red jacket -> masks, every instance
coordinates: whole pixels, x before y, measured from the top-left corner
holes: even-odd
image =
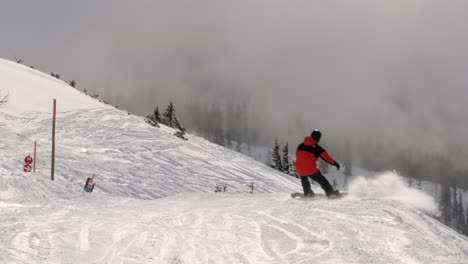
[[[316,161],[320,157],[327,162],[333,165],[337,162],[311,137],[305,137],[304,142],[299,145],[296,152],[296,163],[295,161],[296,172],[301,176],[305,176],[312,175],[321,171],[317,167]]]

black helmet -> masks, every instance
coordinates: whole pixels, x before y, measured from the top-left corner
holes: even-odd
[[[321,138],[321,132],[319,130],[315,129],[316,130],[312,131],[311,136],[316,142],[319,142]]]

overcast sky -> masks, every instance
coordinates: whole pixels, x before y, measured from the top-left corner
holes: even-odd
[[[321,128],[327,141],[348,136],[358,139],[382,139],[396,145],[442,149],[449,145],[468,147],[468,28],[468,1],[400,0],[338,0],[216,0],[118,1],[114,0],[90,1],[42,1],[2,0],[0,4],[0,57],[10,59],[17,57],[45,72],[59,72],[65,80],[76,79],[79,87],[95,91],[138,114],[147,114],[155,104],[164,105],[171,99],[180,105],[203,97],[247,101],[250,110],[260,116],[268,138],[276,136],[295,143],[315,128]]]

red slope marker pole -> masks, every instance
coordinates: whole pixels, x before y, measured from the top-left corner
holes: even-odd
[[[53,113],[52,132],[52,156],[51,167],[51,180],[54,181],[54,177],[55,161],[55,139],[56,115],[56,99],[54,99],[53,102]]]
[[[35,172],[36,166],[36,160],[37,154],[36,156],[37,148],[37,139],[34,143],[34,161],[33,168],[33,172]]]

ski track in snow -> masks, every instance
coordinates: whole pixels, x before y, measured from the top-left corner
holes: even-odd
[[[0,229],[15,231],[15,236],[2,236],[0,243],[5,246],[0,250],[2,258],[19,263],[39,263],[49,260],[61,263],[466,263],[467,255],[466,241],[450,230],[441,229],[439,223],[415,209],[403,208],[398,202],[390,201],[317,200],[305,203],[287,198],[287,193],[277,194],[262,194],[255,197],[232,194],[186,194],[149,201],[142,200],[109,198],[102,200],[83,200],[80,206],[72,201],[51,202],[43,208],[29,207],[2,206],[2,218],[5,209],[17,211],[16,225],[11,226],[11,221],[0,221]],[[44,211],[56,213],[43,215]],[[440,235],[446,236],[442,243]],[[337,206],[341,212],[335,213]],[[418,242],[412,242],[416,237]]]
[[[15,63],[0,60],[0,98],[8,93],[8,101],[0,106],[0,263],[159,263],[163,264],[232,263],[252,264],[263,263],[386,263],[406,263],[468,263],[468,243],[466,239],[422,212],[399,201],[365,197],[330,200],[320,197],[310,201],[290,199],[288,194],[301,190],[299,180],[280,173],[236,152],[231,151],[195,136],[188,135],[188,142],[175,137],[173,129],[163,126],[159,128],[150,127],[142,118],[114,109],[80,93],[55,78]],[[50,105],[52,98],[58,98],[56,164],[55,181],[50,181],[51,112]],[[37,172],[27,174],[22,172],[24,156],[32,153],[34,139],[38,141]],[[83,184],[92,174],[96,175],[96,190],[91,194],[83,192]],[[228,193],[212,193],[216,184],[227,184]],[[246,184],[255,183],[255,194],[250,194]]]

